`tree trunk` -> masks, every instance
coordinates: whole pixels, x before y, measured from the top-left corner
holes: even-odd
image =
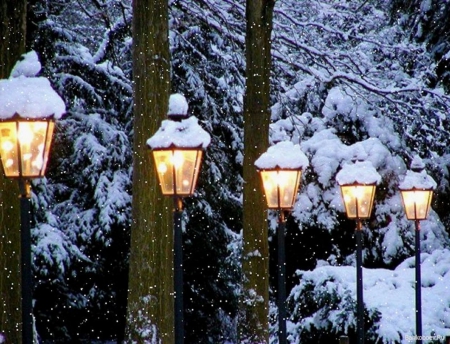
[[[244,159],[243,174],[244,178],[243,225],[243,271],[244,275],[241,316],[240,343],[268,343],[268,316],[269,260],[268,237],[266,214],[266,206],[263,196],[262,183],[254,164],[255,160],[267,150],[270,118],[270,108],[271,35],[274,0],[247,0],[246,9],[247,28],[246,33],[246,93],[244,101]]]
[[[173,257],[172,201],[162,196],[150,152],[146,145],[146,140],[156,132],[167,113],[170,88],[170,58],[168,36],[168,0],[133,0],[133,68],[134,90],[134,129],[132,225],[126,338],[129,342],[142,343],[154,343],[152,337],[165,343],[174,343]]]
[[[21,326],[21,259],[20,212],[19,191],[17,181],[6,179],[1,170],[0,175],[0,332],[6,336],[6,343],[22,343]],[[0,2],[0,79],[8,78],[14,65],[25,52],[26,32],[26,0],[10,0]]]

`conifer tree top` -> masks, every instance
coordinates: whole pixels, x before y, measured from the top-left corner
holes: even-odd
[[[41,68],[36,53],[33,51],[23,55],[23,59],[17,62],[12,71],[9,79],[0,80],[0,119],[9,119],[16,115],[25,118],[44,118],[53,117],[58,120],[66,111],[64,102],[51,86],[49,80],[44,77],[35,77]]]

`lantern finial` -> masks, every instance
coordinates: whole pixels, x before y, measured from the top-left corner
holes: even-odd
[[[179,121],[180,121],[189,117],[188,112],[188,104],[186,99],[182,94],[176,93],[177,94],[172,94],[169,99],[169,108],[168,113],[167,115],[170,120]]]

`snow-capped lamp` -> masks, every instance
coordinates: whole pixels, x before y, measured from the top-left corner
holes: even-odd
[[[284,211],[292,208],[294,204],[299,186],[302,172],[309,164],[308,159],[301,150],[298,144],[294,145],[291,141],[282,141],[276,143],[272,146],[255,161],[255,165],[259,171],[262,181],[267,203],[269,209],[278,209],[279,217],[277,232],[278,259],[277,263],[278,267],[278,318],[279,322],[278,337],[279,344],[286,344],[286,288],[285,277],[286,273],[285,260],[285,222]]]
[[[355,152],[355,158],[352,163],[344,165],[342,169],[337,173],[336,180],[340,186],[341,192],[345,207],[347,218],[356,220],[356,230],[355,234],[357,246],[356,253],[357,305],[357,343],[360,344],[364,343],[364,320],[363,285],[362,262],[362,219],[369,219],[373,205],[376,186],[381,181],[381,177],[375,169],[370,161],[365,161],[361,159],[368,157],[366,153],[361,149]]]
[[[412,161],[410,170],[408,170],[404,179],[399,186],[406,215],[408,220],[423,220],[427,218],[429,213],[433,192],[437,184],[436,183],[431,176],[429,176],[425,170],[425,166],[421,158],[417,156],[415,156]]]
[[[156,170],[163,195],[173,196],[175,208],[173,214],[174,238],[174,276],[175,316],[174,322],[175,336],[175,343],[184,343],[183,268],[182,235],[182,214],[183,208],[182,197],[192,195],[195,189],[200,168],[203,152],[210,143],[210,136],[198,123],[198,118],[188,116],[188,105],[184,96],[180,94],[172,94],[169,98],[168,120],[163,121],[158,131],[147,141],[147,145],[151,148]]]
[[[164,120],[159,129],[151,138],[147,140],[147,145],[151,148],[159,181],[163,195],[176,196],[188,196],[193,194],[196,186],[197,181],[204,149],[206,149],[210,142],[210,135],[198,124],[198,120],[195,116],[188,117],[188,105],[184,96],[180,94],[172,94],[169,99],[169,107],[168,116],[169,120]]]
[[[302,172],[309,164],[308,159],[301,150],[299,144],[295,145],[289,141],[281,141],[272,146],[255,161],[255,165],[259,171],[262,181],[267,203],[269,209],[287,210],[293,207],[299,186]]]
[[[23,55],[23,59],[16,64],[9,79],[0,80],[0,154],[4,173],[6,177],[19,179],[25,181],[30,179],[43,177],[46,169],[52,138],[55,123],[55,119],[59,119],[65,113],[65,104],[58,94],[53,90],[48,79],[44,77],[35,77],[41,67],[36,53],[33,51]]]
[[[346,164],[337,174],[336,179],[340,187],[342,198],[345,206],[345,210],[348,218],[358,220],[358,226],[360,226],[360,219],[367,219],[370,217],[375,195],[376,185],[380,182],[381,177],[375,169],[370,161],[363,161],[357,160],[350,164]]]
[[[30,215],[31,179],[43,177],[46,169],[52,138],[55,123],[55,119],[59,119],[65,112],[65,104],[58,94],[53,90],[48,79],[44,77],[36,77],[42,67],[35,51],[23,55],[21,61],[17,62],[12,71],[9,79],[0,80],[0,154],[4,173],[7,178],[18,179],[20,195],[21,281],[21,291],[22,301],[21,305],[22,321],[22,343],[31,344],[33,340],[32,291],[32,272]]]
[[[422,338],[422,313],[421,290],[421,261],[420,257],[421,253],[420,242],[420,220],[424,220],[428,217],[433,191],[437,185],[433,178],[426,173],[425,169],[425,165],[420,157],[416,155],[413,159],[411,165],[411,170],[407,171],[406,176],[399,186],[402,198],[403,205],[406,213],[407,219],[414,220],[415,226],[415,304],[416,326],[416,337]]]

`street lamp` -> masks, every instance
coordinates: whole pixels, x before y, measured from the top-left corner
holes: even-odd
[[[277,209],[279,214],[278,227],[278,245],[277,249],[278,253],[278,312],[279,330],[278,332],[279,344],[286,344],[286,308],[285,304],[286,298],[286,284],[285,277],[286,273],[285,258],[285,217],[284,212],[293,208],[300,182],[302,171],[307,167],[309,163],[307,158],[301,150],[299,145],[295,145],[291,142],[279,142],[272,146],[254,162],[259,171],[262,181],[267,203],[269,209]]]
[[[58,94],[53,90],[47,78],[34,76],[42,68],[34,51],[23,55],[23,60],[17,63],[12,72],[13,77],[5,80],[0,80],[0,154],[4,177],[18,179],[20,196],[21,229],[21,285],[22,307],[22,344],[33,344],[32,289],[32,270],[30,220],[30,199],[31,193],[30,180],[44,177],[53,135],[55,120],[60,118],[65,112],[65,104]]]
[[[169,105],[168,120],[164,120],[159,130],[146,143],[151,149],[162,194],[168,196],[172,196],[174,200],[174,289],[175,300],[174,304],[175,316],[175,344],[184,344],[183,289],[183,263],[182,240],[182,213],[183,209],[182,198],[193,194],[196,186],[204,149],[210,144],[210,135],[199,126],[197,118],[187,116],[188,106],[186,100],[181,94],[172,94],[169,99]]]
[[[362,220],[370,218],[372,208],[373,204],[376,186],[381,180],[380,176],[369,161],[357,161],[352,164],[345,165],[339,172],[335,178],[340,186],[341,193],[348,219],[356,219],[356,231],[355,233],[357,245],[356,259],[357,283],[357,340],[358,344],[364,344],[364,314],[363,291],[362,258]]]
[[[420,220],[424,220],[428,217],[433,191],[436,187],[436,183],[424,170],[425,166],[420,158],[416,155],[411,164],[411,170],[408,171],[403,181],[399,186],[406,215],[408,220],[414,220],[415,226],[415,292],[416,334],[417,338],[416,343],[422,343],[422,328],[421,285],[420,238]]]
[[[32,316],[32,273],[30,219],[30,179],[43,177],[45,172],[54,128],[54,118],[33,119],[23,118],[16,113],[11,119],[0,119],[0,153],[4,175],[8,178],[18,179],[20,194],[21,232],[21,266],[22,322],[22,333],[23,343],[29,344],[33,343]]]

